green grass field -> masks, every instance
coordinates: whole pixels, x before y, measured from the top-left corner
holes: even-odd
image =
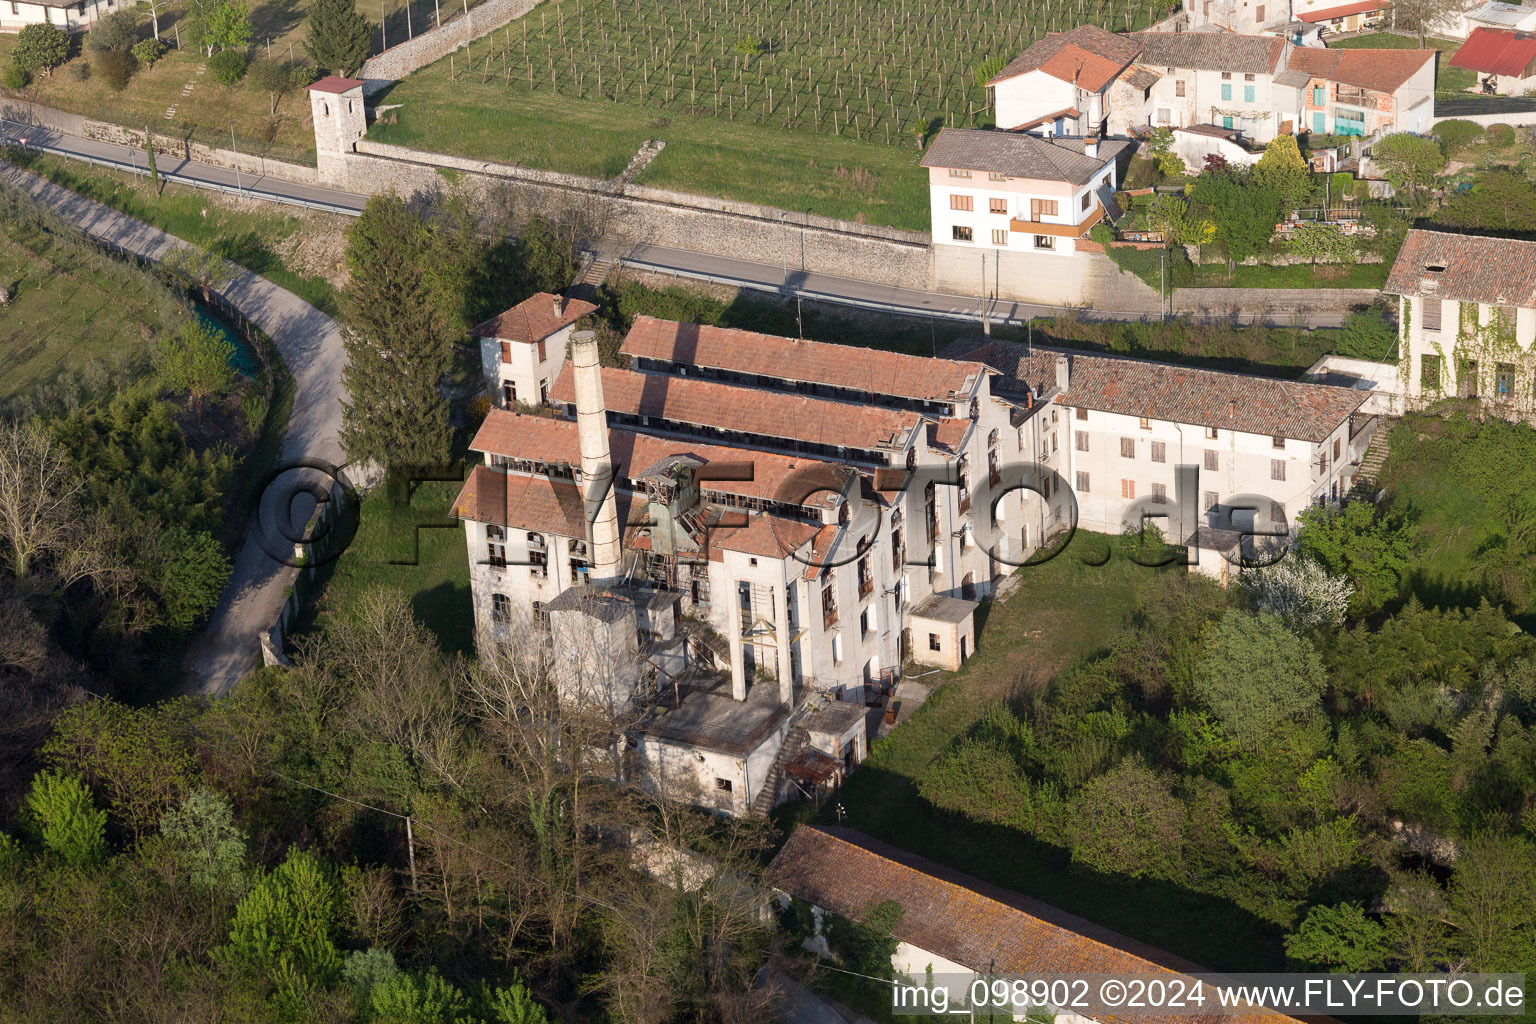
[[[1472,71],[1450,66],[1449,59],[1461,46],[1462,41],[1426,38],[1425,47],[1440,50],[1442,55],[1437,66],[1436,95],[1448,99],[1466,99],[1480,95],[1465,91],[1477,84],[1477,74]],[[1420,49],[1417,37],[1383,32],[1376,32],[1340,39],[1328,39],[1327,46],[1335,48]]]
[[[147,353],[151,340],[187,314],[151,277],[98,252],[93,247],[13,221],[0,224],[0,284],[12,294],[11,303],[0,311],[0,405],[67,372],[119,360],[122,366]]]
[[[1108,876],[1071,864],[1068,851],[1039,842],[1020,830],[990,826],[932,807],[918,794],[917,779],[926,767],[976,724],[990,704],[1027,700],[1067,666],[1105,650],[1135,619],[1138,595],[1163,572],[1183,572],[1178,566],[1158,571],[1133,564],[1117,551],[1102,565],[1096,565],[1111,549],[1110,538],[1079,531],[1065,551],[1042,565],[1020,568],[1024,585],[1005,602],[984,607],[985,623],[978,622],[977,652],[958,674],[943,673],[921,680],[939,687],[925,705],[886,739],[875,742],[870,755],[821,814],[827,824],[835,823],[841,806],[842,823],[985,880],[1031,896],[1213,969],[1279,970],[1283,962],[1276,935],[1260,921],[1231,904],[1163,882]]]
[[[446,653],[472,654],[474,649],[472,604],[469,587],[469,567],[462,524],[447,518],[447,512],[461,487],[460,483],[420,483],[409,505],[393,504],[382,487],[362,502],[357,534],[340,558],[317,572],[318,594],[301,622],[301,630],[323,628],[328,620],[346,615],[364,593],[390,587],[407,595],[417,618],[433,631]]]
[[[380,141],[603,178],[619,173],[646,139],[664,140],[668,146],[638,180],[644,184],[919,230],[928,227],[926,176],[917,166],[921,141],[944,125],[981,126],[990,117],[977,69],[990,59],[1010,59],[1043,34],[1090,20],[1117,29],[1142,27],[1155,9],[1131,0],[1101,0],[1077,9],[1049,0],[995,0],[983,16],[961,18],[913,0],[873,0],[864,4],[803,5],[781,0],[749,5],[687,0],[661,5],[635,0],[547,0],[521,19],[406,79],[379,102],[403,104],[369,134]]]

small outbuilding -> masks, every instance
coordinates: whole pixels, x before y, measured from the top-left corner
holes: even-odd
[[[1508,95],[1526,94],[1536,87],[1536,34],[1523,31],[1477,27],[1450,60],[1451,66],[1476,71],[1486,90]]]
[[[933,595],[911,612],[910,623],[911,636],[910,655],[915,663],[937,667],[951,672],[959,670],[975,647],[974,618],[977,602],[938,595]]]

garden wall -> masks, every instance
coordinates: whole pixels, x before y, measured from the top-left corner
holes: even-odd
[[[231,168],[254,174],[268,174],[291,181],[313,184],[317,179],[317,168],[268,158],[260,154],[236,153],[230,150],[211,147],[154,128],[152,132],[155,144],[158,170],[174,174],[176,160],[182,159]],[[0,98],[0,118],[98,142],[144,148],[144,131],[131,129],[22,100]]]
[[[449,186],[442,167],[474,188],[512,187],[520,214],[562,218],[577,211],[594,226],[604,248],[618,251],[642,243],[774,265],[786,259],[791,268],[910,288],[928,289],[933,285],[928,235],[701,196],[418,151],[364,140],[357,143],[357,152],[344,155],[345,180],[330,184],[368,195],[394,190],[402,194],[435,193]]]
[[[367,60],[358,75],[366,82],[364,93],[369,96],[415,71],[440,59],[470,42],[531,11],[541,0],[490,0],[442,23],[439,27],[422,33]],[[440,0],[451,9],[456,0]]]

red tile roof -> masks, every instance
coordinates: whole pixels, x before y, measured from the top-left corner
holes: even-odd
[[[1287,69],[1300,71],[1315,78],[1383,93],[1392,93],[1405,84],[1428,63],[1433,62],[1438,51],[1431,49],[1420,50],[1398,49],[1326,49],[1311,47],[1294,47],[1287,61]]]
[[[581,495],[575,483],[550,481],[547,477],[504,472],[487,466],[477,466],[471,473],[454,504],[451,513],[454,517],[572,538],[584,538],[587,532]]]
[[[841,469],[840,465],[806,457],[789,456],[678,439],[659,437],[620,428],[609,428],[610,455],[629,477],[636,477],[647,468],[670,457],[690,454],[707,464],[750,463],[751,480],[703,479],[700,486],[704,491],[770,499],[785,495],[792,479],[808,477],[808,469]],[[577,422],[492,409],[470,445],[472,450],[521,460],[579,465],[580,459]],[[811,506],[821,503],[807,497],[803,503]]]
[[[930,445],[944,449],[952,453],[958,454],[972,426],[972,421],[966,419],[944,418],[929,424],[928,439]]]
[[[1415,229],[1408,232],[1382,291],[1397,295],[1426,295],[1450,300],[1522,307],[1536,307],[1536,242]]]
[[[1365,402],[1368,393],[1347,388],[1260,377],[1076,351],[1068,352],[1007,342],[994,342],[965,354],[982,357],[1019,383],[1040,388],[1042,394],[1055,389],[1055,365],[1058,354],[1070,357],[1070,386],[1056,401],[1068,406],[1177,423],[1316,442],[1323,441]]]
[[[1311,11],[1297,15],[1297,20],[1306,23],[1317,23],[1341,18],[1356,14],[1367,13],[1382,10],[1387,5],[1381,0],[1361,0],[1363,1],[1323,10]]]
[[[1029,897],[993,886],[847,828],[798,825],[767,870],[768,881],[777,889],[847,918],[862,921],[871,906],[893,899],[905,912],[892,929],[892,936],[975,971],[1002,975],[1067,973],[1170,974],[1201,971],[1198,965],[1135,941]],[[1282,1024],[1293,1019],[1261,1008],[1240,1014],[1215,1009],[1207,1014],[1185,1016],[1151,1013],[1129,1016],[1101,1013],[1094,1018],[1104,1024],[1200,1024],[1204,1022]]]
[[[1486,74],[1493,74],[1520,78],[1531,77],[1536,63],[1536,37],[1529,33],[1477,27],[1449,61],[1452,66]]]
[[[564,299],[561,315],[555,316],[553,305],[557,297],[550,293],[539,292],[510,309],[475,326],[470,332],[473,336],[532,344],[545,339],[584,316],[595,311],[597,307],[592,303],[578,299]]]
[[[364,81],[332,75],[321,79],[308,87],[310,91],[314,91],[338,94],[366,85]]]
[[[1135,42],[1094,25],[1081,25],[1069,31],[1051,34],[1033,44],[1011,62],[987,84],[992,85],[1039,69],[1071,83],[1079,73],[1078,84],[1091,91],[1097,91],[1113,79],[1116,74],[1134,59],[1140,48]],[[1112,66],[1114,70],[1100,82],[1105,69]]]
[[[784,558],[799,550],[815,537],[821,527],[817,524],[772,514],[754,513],[746,516],[746,522],[740,526],[717,525],[711,527],[707,535],[711,560],[719,561],[720,557],[716,552],[728,550],[760,557]],[[742,513],[735,512],[733,518],[739,523]]]
[[[602,385],[606,407],[611,411],[742,433],[756,437],[796,441],[867,450],[899,443],[923,421],[917,413],[742,387],[713,381],[602,368]],[[553,403],[575,403],[573,374],[561,374],[550,396]]]
[[[773,377],[797,382],[816,383],[870,393],[918,399],[943,400],[952,392],[964,392],[966,384],[987,371],[983,364],[917,356],[769,335],[743,330],[674,322],[643,315],[636,318],[621,350],[625,355]]]

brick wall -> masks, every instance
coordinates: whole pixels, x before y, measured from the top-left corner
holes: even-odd
[[[422,33],[367,60],[358,76],[366,81],[365,96],[370,95],[417,70],[444,57],[468,43],[531,11],[541,0],[489,0],[483,4],[445,20],[439,28]],[[445,0],[445,5],[452,11],[455,0]]]

